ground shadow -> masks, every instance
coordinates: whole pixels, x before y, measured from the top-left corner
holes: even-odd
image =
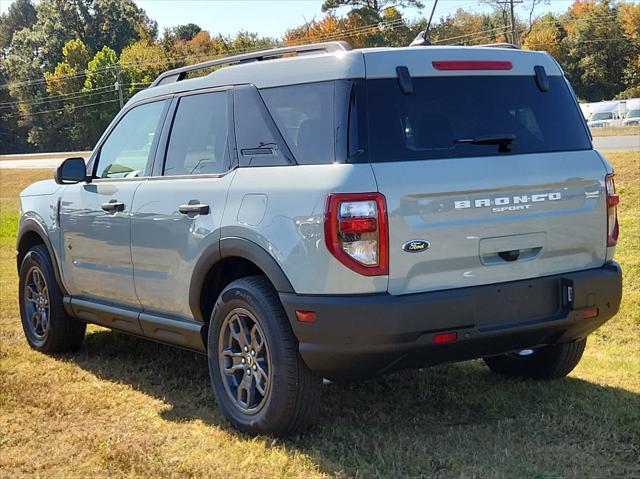
[[[285,448],[309,455],[324,472],[346,476],[443,477],[461,476],[468,477],[573,477],[598,474],[630,477],[639,472],[637,459],[640,455],[640,396],[631,392],[572,378],[553,382],[513,381],[493,375],[479,361],[413,371],[406,371],[353,385],[324,384],[320,423],[310,432],[284,441]],[[140,391],[161,399],[171,406],[161,413],[164,419],[174,421],[198,419],[236,434],[225,420],[212,398],[205,356],[109,331],[101,330],[87,335],[82,351],[68,359],[103,379],[128,384]]]

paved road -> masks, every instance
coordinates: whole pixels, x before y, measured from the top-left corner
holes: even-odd
[[[82,151],[79,152],[45,153],[6,155],[0,155],[0,169],[6,168],[9,169],[15,168],[40,169],[51,169],[55,168],[65,159],[71,157],[79,157],[89,158],[91,151]]]
[[[595,148],[602,150],[640,150],[640,135],[628,135],[624,136],[615,136],[595,137],[593,140]]]
[[[50,159],[40,159],[36,160],[6,160],[0,161],[0,169],[52,169],[57,167],[62,160]]]
[[[4,168],[9,169],[17,168],[36,169],[40,168],[43,169],[55,168],[61,163],[64,158],[71,156],[78,156],[78,154],[71,153],[67,154],[53,154],[49,155],[45,154],[30,155],[29,159],[11,159],[11,155],[6,155],[1,158],[0,165],[0,169]],[[635,150],[640,151],[640,135],[628,135],[626,136],[618,136],[594,137],[594,143],[595,147],[600,150]],[[83,156],[89,156],[85,154],[91,152],[81,152]]]

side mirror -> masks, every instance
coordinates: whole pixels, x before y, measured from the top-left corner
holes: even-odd
[[[69,158],[63,161],[61,165],[56,169],[54,177],[56,184],[74,184],[87,180],[86,167],[85,159],[78,157],[72,157],[74,158]]]

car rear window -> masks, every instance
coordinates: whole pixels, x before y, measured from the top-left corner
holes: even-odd
[[[548,91],[540,91],[533,76],[490,76],[450,77],[413,78],[413,94],[404,94],[399,87],[397,79],[375,79],[367,81],[367,105],[369,134],[368,159],[373,162],[532,153],[591,149],[591,144],[578,107],[564,79],[559,76],[549,76],[550,87]],[[497,144],[480,144],[482,139],[512,137],[509,146]]]

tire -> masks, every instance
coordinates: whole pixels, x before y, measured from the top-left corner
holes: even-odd
[[[322,379],[311,372],[304,363],[298,352],[298,344],[276,292],[266,278],[261,276],[253,276],[236,280],[227,286],[220,295],[213,309],[207,337],[209,371],[215,398],[226,417],[237,429],[250,434],[268,434],[276,436],[288,436],[302,431],[312,424],[317,417],[321,393]]]
[[[547,346],[533,350],[532,354],[524,356],[516,354],[511,354],[484,358],[485,363],[494,372],[505,376],[532,379],[557,379],[567,376],[578,364],[583,354],[586,344],[586,338],[569,343]]]
[[[35,350],[46,353],[56,353],[77,351],[82,343],[87,325],[70,317],[65,310],[63,303],[63,295],[54,276],[52,262],[45,245],[36,245],[27,252],[21,264],[19,274],[19,291],[20,313],[24,333],[29,344]]]

